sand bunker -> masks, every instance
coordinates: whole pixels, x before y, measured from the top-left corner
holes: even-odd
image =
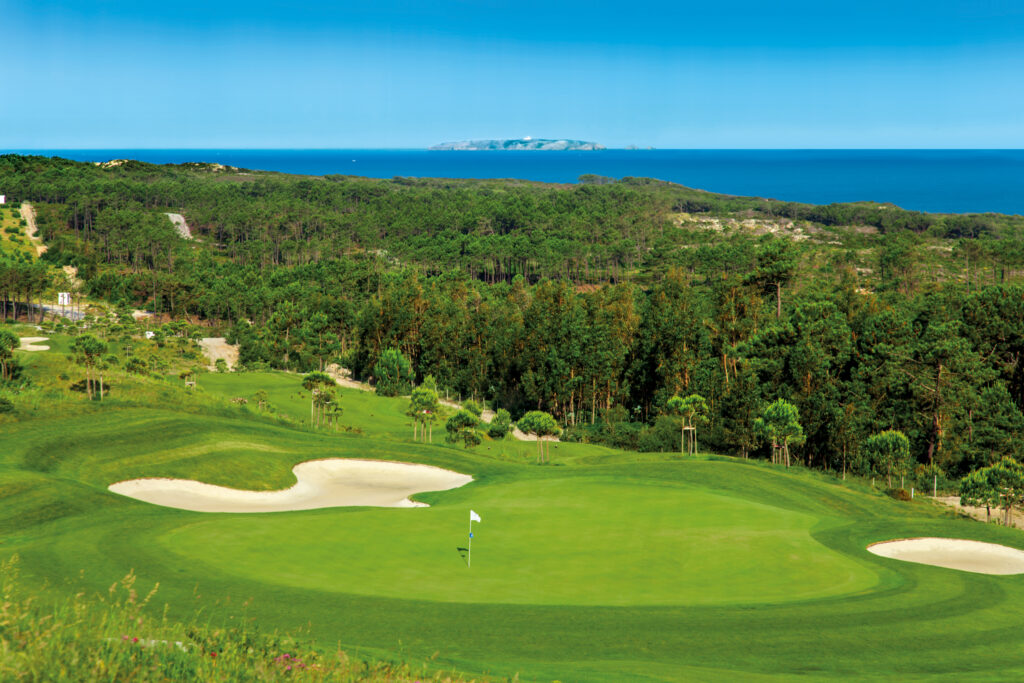
[[[1024,574],[1024,551],[1001,545],[969,540],[927,537],[889,541],[869,545],[867,550],[876,555],[893,559],[971,572],[998,575]]]
[[[109,491],[158,505],[202,512],[272,512],[346,506],[405,507],[425,507],[423,503],[413,502],[407,497],[416,493],[447,490],[463,486],[474,480],[470,476],[432,466],[384,461],[346,459],[328,459],[304,462],[292,468],[298,482],[289,489],[277,491],[248,491],[213,485],[191,480],[160,478],[135,479],[116,483],[108,487]]]
[[[48,341],[49,337],[20,337],[20,343],[19,350],[32,352],[41,351],[46,351],[51,348],[47,345],[40,345],[38,342]]]

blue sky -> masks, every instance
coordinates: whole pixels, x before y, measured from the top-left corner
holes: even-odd
[[[0,22],[4,37],[0,65],[0,148],[249,148],[421,147],[445,140],[520,136],[581,138],[616,147],[632,144],[667,148],[1024,148],[1024,2],[1004,0],[877,1],[729,0],[702,3],[460,0],[343,2],[56,0],[0,0]]]

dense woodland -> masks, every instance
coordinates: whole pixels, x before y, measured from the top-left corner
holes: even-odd
[[[97,165],[34,157],[0,156],[0,187],[12,200],[34,203],[51,265],[75,265],[90,295],[224,329],[240,346],[244,366],[312,370],[337,360],[365,379],[385,349],[398,349],[410,360],[418,380],[432,374],[447,391],[493,402],[519,416],[532,409],[549,410],[566,428],[565,436],[644,450],[679,449],[679,421],[667,408],[670,397],[698,393],[707,400],[710,420],[699,432],[703,449],[765,458],[769,450],[754,431],[754,419],[777,397],[796,404],[807,440],[792,455],[811,467],[858,470],[866,437],[892,428],[906,433],[919,467],[956,476],[1009,455],[1024,458],[1024,283],[1023,218],[998,215],[935,215],[869,203],[820,206],[716,195],[653,180],[585,177],[578,184],[286,176],[206,165],[156,166],[137,162]],[[31,265],[1,262],[0,285],[10,303],[40,293],[17,278]],[[163,211],[184,213],[197,239],[180,239]]]

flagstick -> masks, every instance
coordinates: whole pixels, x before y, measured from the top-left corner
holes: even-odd
[[[471,567],[471,558],[472,536],[472,518],[470,518],[469,525],[468,551],[467,556],[467,568]]]

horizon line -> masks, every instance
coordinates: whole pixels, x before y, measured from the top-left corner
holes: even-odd
[[[658,147],[650,146],[606,147],[600,150],[441,150],[424,147],[259,147],[255,146],[231,147],[192,147],[188,146],[168,147],[140,147],[118,146],[88,147],[58,147],[0,147],[0,154],[18,154],[30,152],[47,152],[74,151],[78,152],[115,150],[122,151],[417,151],[469,153],[480,152],[548,152],[552,153],[571,152],[599,153],[603,151],[633,151],[637,152],[652,151],[991,151],[995,152],[1016,151],[1024,151],[1024,147]]]

